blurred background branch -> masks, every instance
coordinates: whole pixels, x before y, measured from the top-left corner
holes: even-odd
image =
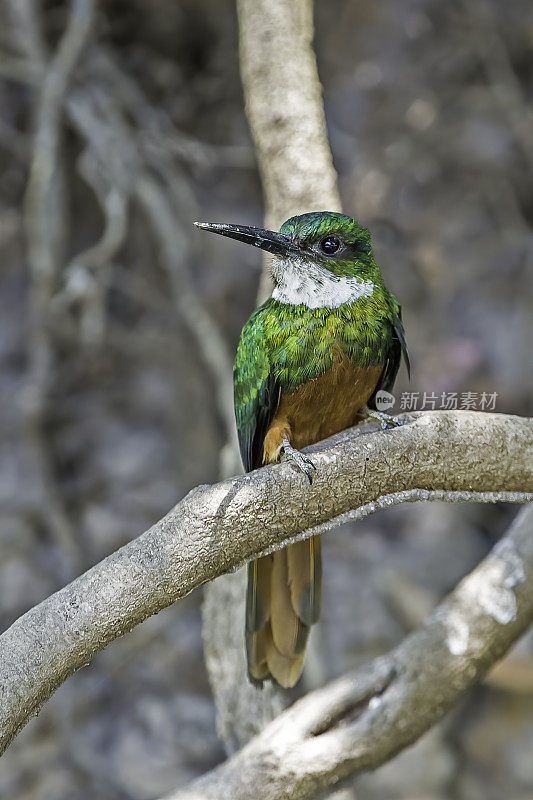
[[[25,2],[17,9],[17,3],[10,3],[19,39],[31,63],[45,72],[36,97],[36,117],[33,150],[24,202],[24,218],[28,268],[31,282],[28,303],[28,358],[27,381],[22,399],[25,411],[29,444],[34,452],[34,462],[41,480],[43,495],[40,508],[49,530],[57,538],[58,560],[67,559],[61,577],[78,572],[82,564],[80,547],[55,481],[45,429],[49,390],[54,368],[54,351],[49,335],[48,318],[49,308],[60,270],[67,220],[63,167],[58,157],[61,143],[63,103],[73,71],[91,30],[94,14],[94,2],[90,0],[73,0],[66,29],[49,64],[44,61],[45,49],[41,23],[35,3]]]
[[[256,149],[265,203],[265,227],[276,230],[291,216],[313,210],[341,211],[341,204],[326,128],[322,97],[322,92],[313,45],[314,32],[312,0],[297,0],[291,3],[275,0],[265,3],[260,0],[238,0],[240,65],[247,116]],[[266,253],[259,294],[260,303],[271,293],[271,286]]]

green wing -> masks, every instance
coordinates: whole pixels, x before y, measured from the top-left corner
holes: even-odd
[[[384,368],[372,397],[369,402],[370,405],[374,406],[374,398],[377,391],[382,390],[392,392],[394,384],[401,361],[402,355],[404,359],[408,375],[410,378],[410,362],[401,316],[401,309],[398,305],[398,312],[393,314],[392,324],[391,339],[386,358]]]
[[[280,386],[272,372],[263,330],[263,307],[254,312],[243,328],[237,350],[234,371],[234,402],[238,436],[241,455],[245,470],[249,471],[261,466],[263,444],[266,433],[279,405]]]

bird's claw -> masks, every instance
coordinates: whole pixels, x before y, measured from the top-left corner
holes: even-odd
[[[367,418],[372,418],[378,420],[383,431],[391,428],[397,427],[401,425],[401,421],[396,417],[374,409],[370,409],[369,407],[365,407],[364,411]]]
[[[313,482],[313,477],[309,467],[316,471],[316,467],[312,461],[307,457],[288,443],[283,445],[284,450],[281,461],[289,461],[295,464],[299,470],[307,476],[310,484]]]

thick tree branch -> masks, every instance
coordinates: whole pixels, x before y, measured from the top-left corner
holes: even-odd
[[[168,800],[244,800],[252,797],[256,800],[304,800],[350,776],[379,766],[417,739],[443,716],[462,693],[482,678],[487,671],[511,646],[533,621],[533,505],[521,511],[508,533],[470,575],[466,577],[425,622],[421,629],[405,639],[395,650],[364,668],[309,694],[277,718],[235,756],[182,791],[175,792]]]
[[[294,0],[290,4],[284,0],[238,0],[240,64],[248,120],[256,148],[265,199],[265,225],[276,230],[289,216],[315,210],[341,211],[341,203],[327,135],[320,83],[313,46],[313,0]],[[264,269],[259,294],[261,301],[271,292],[271,285],[268,270]],[[271,257],[265,254],[265,264]]]
[[[298,0],[288,3],[283,0],[239,0],[238,5],[241,76],[245,92],[246,110],[257,151],[267,210],[266,224],[278,227],[288,216],[312,210],[340,210],[340,200],[328,141],[315,55],[312,47],[313,31],[313,3],[309,0]]]
[[[0,747],[2,751],[28,719],[65,680],[105,646],[147,618],[213,578],[235,568],[256,555],[335,526],[346,519],[371,513],[378,508],[409,500],[434,499],[525,502],[533,500],[533,475],[531,456],[533,441],[533,420],[510,416],[467,412],[432,412],[415,414],[402,427],[386,432],[363,433],[362,429],[351,429],[310,449],[317,467],[317,477],[311,487],[288,465],[271,466],[212,486],[197,487],[147,532],[112,555],[20,618],[0,638]]]

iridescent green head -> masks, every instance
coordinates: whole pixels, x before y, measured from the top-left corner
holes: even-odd
[[[334,212],[309,212],[290,218],[281,227],[279,233],[246,226],[204,223],[195,223],[198,227],[246,242],[269,252],[275,256],[271,268],[275,286],[273,297],[281,301],[295,305],[303,304],[313,308],[324,306],[335,307],[372,294],[375,284],[381,281],[381,275],[374,258],[369,231],[349,216]]]
[[[350,277],[360,274],[364,274],[366,265],[373,261],[370,232],[352,218],[343,214],[332,212],[311,212],[301,215],[292,217],[281,225],[280,233],[288,237],[303,255],[323,266],[335,275]]]

